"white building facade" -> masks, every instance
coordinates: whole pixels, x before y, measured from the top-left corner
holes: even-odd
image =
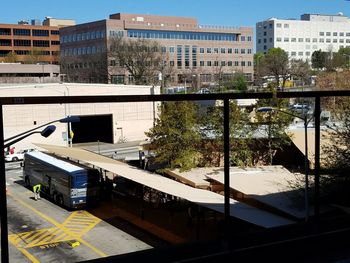
[[[301,15],[301,20],[283,19],[271,18],[256,24],[256,51],[259,52],[266,53],[271,48],[281,48],[286,51],[291,59],[301,59],[311,61],[312,52],[319,50],[332,52],[336,52],[341,48],[350,47],[350,22],[349,18],[340,13],[336,15],[305,14]]]
[[[50,122],[64,118],[70,115],[80,116],[82,118],[88,116],[110,116],[110,123],[91,123],[91,126],[84,127],[83,133],[92,133],[97,124],[103,133],[109,133],[111,138],[110,143],[144,140],[148,137],[144,133],[153,127],[154,119],[158,114],[158,102],[129,102],[127,103],[92,103],[60,104],[22,105],[7,105],[3,107],[3,111],[4,139],[8,138]],[[160,86],[122,85],[94,84],[62,83],[52,83],[50,84],[24,84],[13,85],[9,84],[0,86],[0,97],[26,97],[30,96],[35,97],[45,96],[49,97],[66,96],[102,96],[145,95],[160,94]],[[37,134],[32,135],[14,144],[15,151],[19,151],[30,148],[36,148],[35,143],[44,143],[64,146],[68,146],[67,135],[67,123],[55,122],[56,130],[50,137],[45,138]],[[73,129],[74,133],[73,144],[75,143],[78,131]]]

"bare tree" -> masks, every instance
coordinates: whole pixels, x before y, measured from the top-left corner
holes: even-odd
[[[144,39],[127,39],[120,37],[114,37],[109,40],[109,44],[108,59],[114,58],[121,71],[122,71],[124,67],[133,78],[136,84],[152,84],[157,75],[161,72],[163,60],[161,48],[157,42]]]

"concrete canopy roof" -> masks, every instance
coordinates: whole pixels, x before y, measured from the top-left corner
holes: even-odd
[[[224,213],[224,196],[210,191],[194,188],[167,178],[126,164],[79,148],[70,148],[59,146],[40,144],[36,144],[36,146],[61,156],[69,157],[73,159],[80,160],[101,168],[138,183],[168,194],[179,197],[202,206],[219,212]],[[276,227],[295,223],[292,221],[272,214],[244,204],[230,198],[230,215],[253,224],[266,228]]]

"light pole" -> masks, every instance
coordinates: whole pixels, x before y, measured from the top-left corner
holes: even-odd
[[[304,190],[305,204],[305,220],[307,223],[309,216],[309,199],[308,192],[309,182],[308,178],[309,174],[309,170],[308,149],[308,141],[307,128],[309,123],[313,118],[311,117],[308,121],[306,112],[303,116],[299,116],[295,114],[281,110],[277,108],[269,107],[261,107],[257,109],[257,112],[271,112],[275,111],[283,113],[300,119],[303,120],[304,124],[304,131],[305,137],[304,141],[305,145],[305,169],[305,186]]]
[[[11,138],[14,140],[10,141],[9,141],[9,139],[3,141],[8,141],[10,142],[5,143],[3,146],[4,149],[19,141],[20,141],[29,136],[36,133],[40,133],[41,135],[42,136],[46,138],[52,134],[56,129],[56,126],[54,125],[48,125],[44,130],[40,131],[33,131],[29,132],[29,131],[24,134],[25,135],[20,134],[13,137]]]
[[[72,147],[71,128],[71,122],[68,122],[68,128],[67,135],[66,140],[67,138],[68,147]],[[68,104],[68,116],[67,114],[66,103],[65,106],[65,115],[66,117],[70,117],[70,104]],[[70,94],[68,86],[62,82],[59,84],[61,84],[66,88],[68,97],[70,97]],[[66,96],[66,92],[64,92],[64,96]]]
[[[40,128],[44,127],[50,124],[58,122],[64,123],[79,122],[80,120],[81,119],[77,116],[69,116],[64,118],[52,121],[29,130],[16,135],[11,137],[4,140],[4,143],[8,143],[7,142],[19,137],[20,136],[24,135],[28,133],[31,133],[35,131]],[[36,131],[35,133],[37,133]]]
[[[0,233],[1,241],[1,262],[9,262],[8,241],[8,227],[7,222],[8,222],[7,218],[6,191],[6,181],[5,176],[2,176],[1,177],[0,181],[1,187],[0,192],[2,203],[0,207],[1,217],[1,229]],[[44,130],[40,131],[30,130],[19,134],[8,139],[4,140],[3,149],[4,149],[17,142],[35,133],[40,133],[43,137],[47,137],[51,135],[55,130],[56,126],[52,125],[48,125]],[[2,171],[5,175],[5,164],[4,155],[1,158],[1,166]],[[0,109],[1,116],[2,116],[2,108]],[[3,140],[2,133],[0,136]],[[0,118],[2,123],[2,117]]]

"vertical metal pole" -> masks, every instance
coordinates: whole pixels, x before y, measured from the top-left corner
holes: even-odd
[[[0,209],[1,231],[1,263],[5,263],[9,262],[8,239],[8,231],[7,208],[6,185],[5,162],[4,155],[3,152],[0,156]],[[0,141],[3,149],[4,141],[4,136],[3,113],[3,105],[0,105]]]
[[[315,100],[315,117],[314,115],[315,121],[315,170],[314,168],[315,176],[314,182],[315,184],[315,191],[314,210],[314,214],[316,222],[316,224],[319,220],[320,212],[320,115],[321,111],[320,102],[320,97],[316,97]]]
[[[230,125],[229,118],[229,99],[224,99],[224,201],[225,223],[225,235],[227,238],[230,234],[230,180],[229,172],[230,166],[229,159],[230,147],[230,139],[229,135],[230,135],[229,129]]]
[[[308,150],[308,138],[307,125],[308,127],[307,115],[305,114],[304,118],[305,136],[305,222],[308,222],[309,214],[309,198],[308,194],[309,182],[308,178],[309,174],[309,169]]]

